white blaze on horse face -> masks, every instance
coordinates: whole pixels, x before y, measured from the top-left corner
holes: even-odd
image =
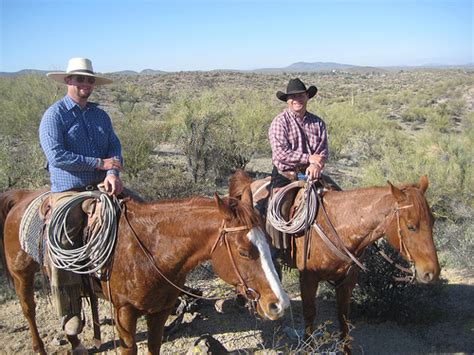
[[[264,272],[272,290],[277,297],[282,311],[288,307],[290,302],[288,296],[284,290],[283,290],[276,271],[272,260],[269,246],[262,231],[258,228],[253,227],[247,235],[252,244],[256,246],[259,252],[262,266]]]

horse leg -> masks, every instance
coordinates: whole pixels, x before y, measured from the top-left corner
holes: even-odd
[[[344,346],[344,353],[350,354],[351,350],[351,346],[350,342],[347,337],[349,333],[349,327],[348,320],[350,309],[351,296],[356,283],[358,278],[358,271],[354,269],[344,280],[336,289],[337,311],[341,334],[341,339],[348,340]]]
[[[24,270],[20,273],[16,273],[12,270],[11,272],[16,293],[21,305],[22,310],[25,317],[28,322],[33,345],[34,352],[42,354],[46,354],[43,341],[41,340],[36,323],[36,313],[35,309],[36,305],[34,299],[34,280],[35,270]]]
[[[88,352],[86,348],[84,346],[79,339],[77,335],[67,335],[66,333],[66,337],[71,345],[72,349],[72,351],[71,351],[73,355],[88,354]]]
[[[174,308],[170,308],[160,312],[146,315],[148,332],[147,336],[148,344],[148,354],[159,354],[162,343],[163,334],[166,321]]]
[[[121,352],[123,354],[137,354],[137,348],[135,334],[136,336],[136,325],[138,317],[138,313],[134,307],[130,305],[122,306],[116,310],[116,325],[120,340]]]
[[[313,331],[313,325],[316,315],[316,305],[315,298],[319,280],[317,278],[315,273],[307,270],[304,270],[299,272],[300,289],[302,301],[303,312],[305,331],[305,339],[311,338]]]

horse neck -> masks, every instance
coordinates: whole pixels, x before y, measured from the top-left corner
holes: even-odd
[[[325,199],[325,203],[329,216],[345,245],[349,245],[349,249],[357,253],[364,249],[383,235],[391,217],[395,202],[388,187],[373,187],[348,191],[334,192],[328,193]]]
[[[217,238],[222,219],[213,200],[202,198],[198,199],[192,199],[143,204],[131,203],[128,208],[128,214],[132,217],[130,223],[139,229],[142,225],[143,234],[139,238],[156,260],[161,260],[172,269],[179,270],[179,273],[186,273],[201,262],[210,259],[211,248]],[[153,230],[153,236],[148,232]]]

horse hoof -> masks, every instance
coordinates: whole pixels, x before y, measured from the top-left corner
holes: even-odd
[[[82,343],[79,344],[79,345],[72,349],[72,354],[75,355],[84,355],[88,354],[88,352],[86,348],[84,347]]]
[[[67,335],[72,336],[79,335],[82,330],[83,323],[79,315],[73,315],[64,325],[64,330]]]

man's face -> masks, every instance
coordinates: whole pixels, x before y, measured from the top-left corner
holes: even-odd
[[[73,75],[66,78],[66,83],[68,86],[68,92],[76,96],[81,99],[88,99],[92,92],[94,88],[95,78],[90,76],[77,75]]]
[[[288,95],[287,99],[288,109],[292,111],[297,113],[304,114],[306,111],[306,107],[308,100],[308,94],[305,92],[301,93],[293,94]]]

